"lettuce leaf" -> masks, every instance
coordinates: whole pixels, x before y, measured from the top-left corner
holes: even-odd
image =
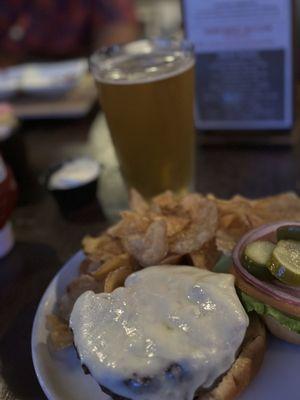
[[[280,323],[284,326],[291,330],[297,332],[295,333],[300,333],[300,319],[294,318],[285,314],[278,310],[255,299],[241,291],[239,291],[239,296],[242,303],[247,312],[251,312],[253,311],[260,315],[268,315],[276,319]]]

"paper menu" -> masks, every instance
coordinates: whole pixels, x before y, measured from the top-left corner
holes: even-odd
[[[197,97],[196,112],[196,124],[199,129],[289,129],[293,123],[293,63],[292,0],[183,0],[186,36],[195,43],[196,57],[196,93]]]

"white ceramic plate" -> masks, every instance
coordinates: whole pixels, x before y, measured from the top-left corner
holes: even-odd
[[[44,63],[26,64],[23,67],[21,82],[21,91],[27,95],[56,96],[62,95],[74,88],[82,76],[88,72],[88,63],[86,59],[78,59],[74,60]]]
[[[5,99],[13,96],[19,93],[25,94],[31,96],[48,96],[50,97],[63,95],[75,87],[79,81],[88,71],[88,63],[86,59],[82,58],[73,60],[55,62],[43,63],[23,64],[16,66],[7,68],[0,70],[0,99]]]
[[[56,301],[64,292],[66,286],[78,273],[79,266],[84,257],[83,252],[77,252],[59,272],[50,284],[39,305],[35,318],[32,333],[32,355],[35,370],[40,383],[47,397],[51,400],[106,400],[110,398],[103,394],[99,387],[89,375],[84,375],[74,349],[70,349],[56,353],[51,352],[47,344],[47,332],[45,328],[45,316],[53,311]],[[267,350],[262,368],[258,375],[239,399],[244,400],[296,400],[300,398],[300,381],[299,377],[300,363],[300,346],[294,346],[270,337]]]

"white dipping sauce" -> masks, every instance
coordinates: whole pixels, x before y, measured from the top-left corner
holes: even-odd
[[[52,174],[49,180],[48,185],[49,189],[69,189],[73,188],[78,187],[92,181],[98,177],[100,168],[98,163],[92,159],[84,158],[80,158],[64,163],[62,167]]]
[[[91,291],[83,293],[76,302],[70,318],[70,326],[74,334],[74,342],[82,362],[98,382],[113,392],[130,399],[149,400],[167,399],[182,400],[192,400],[198,387],[209,388],[217,378],[229,369],[235,360],[236,354],[244,338],[249,320],[236,294],[233,276],[228,274],[218,274],[192,267],[178,266],[149,267],[129,276],[125,283],[125,287],[119,288],[110,294],[105,293],[95,294]],[[147,380],[141,384],[143,377]]]

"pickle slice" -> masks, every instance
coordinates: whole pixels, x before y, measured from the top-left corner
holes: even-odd
[[[286,225],[288,226],[283,226],[277,229],[277,239],[278,241],[283,240],[295,240],[300,241],[300,226],[294,225]]]
[[[300,241],[290,240],[280,240],[277,244],[273,252],[271,262],[268,266],[270,272],[274,276],[279,280],[284,283],[289,285],[300,286]]]
[[[249,273],[261,280],[266,280],[268,281],[274,278],[268,269],[268,264],[270,263],[272,254],[275,247],[275,245],[268,241],[264,241],[256,241],[251,243],[246,246],[243,256],[243,264]]]

